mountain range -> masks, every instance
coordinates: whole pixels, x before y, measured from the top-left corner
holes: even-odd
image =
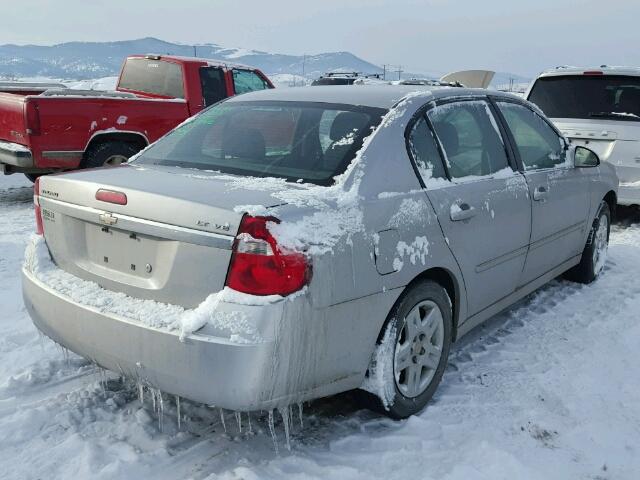
[[[313,79],[328,71],[355,71],[370,74],[384,72],[381,67],[366,61],[348,52],[333,52],[302,56],[270,53],[262,51],[223,47],[216,44],[188,45],[168,42],[155,38],[142,38],[142,39],[108,42],[68,42],[49,46],[35,45],[16,45],[10,44],[0,45],[0,77],[7,78],[40,77],[68,79],[92,79],[117,75],[123,60],[128,55],[138,53],[150,53],[195,56],[245,64],[257,67],[269,75],[292,75]],[[496,74],[494,84],[507,83],[511,77],[516,82],[527,82],[526,78],[511,74]],[[432,79],[440,74],[422,72],[418,74],[404,74],[405,77],[426,75]]]

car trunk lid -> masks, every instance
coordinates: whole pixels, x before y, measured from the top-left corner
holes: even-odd
[[[189,308],[196,306],[210,294],[221,290],[224,286],[234,239],[243,215],[242,211],[234,211],[237,205],[246,204],[247,194],[267,207],[279,203],[266,192],[251,192],[241,189],[229,189],[226,178],[209,173],[190,175],[185,169],[125,166],[115,168],[81,171],[68,174],[43,177],[40,183],[40,195],[45,237],[53,259],[60,268],[80,278],[98,283],[105,288],[139,298],[180,305]],[[116,203],[98,200],[95,194],[100,190],[116,193]],[[121,203],[122,196],[126,196],[126,204]]]

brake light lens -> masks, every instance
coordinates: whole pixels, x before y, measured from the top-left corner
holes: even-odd
[[[275,217],[257,217],[245,215],[242,221],[233,246],[233,252],[226,283],[228,287],[237,291],[254,295],[278,295],[285,296],[301,289],[311,280],[311,266],[307,257],[303,254],[286,250],[279,246],[267,227],[268,222],[280,223]]]
[[[125,193],[116,191],[103,189],[99,189],[95,194],[95,198],[100,201],[121,205],[127,205],[127,197]]]
[[[40,135],[40,119],[39,114],[38,105],[35,101],[31,100],[27,100],[25,104],[26,130],[27,134],[32,135]]]
[[[33,196],[34,204],[35,217],[36,229],[36,235],[43,235],[44,231],[43,226],[42,212],[39,200],[40,190],[40,178],[37,178],[34,183],[34,198]]]
[[[585,71],[584,70],[583,75],[590,76],[595,76],[604,75],[604,73],[603,71],[599,71],[593,70],[595,71]]]

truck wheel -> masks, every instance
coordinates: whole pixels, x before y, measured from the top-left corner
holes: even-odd
[[[603,201],[596,216],[583,251],[580,263],[568,271],[565,275],[567,279],[581,283],[590,283],[595,280],[602,270],[606,262],[608,247],[611,214],[610,209],[607,203]]]
[[[107,166],[116,166],[127,162],[129,158],[139,152],[141,149],[135,145],[126,142],[112,141],[98,144],[90,148],[87,152],[81,164],[81,168],[93,168]]]
[[[365,406],[396,419],[406,418],[422,410],[434,394],[440,382],[447,363],[452,337],[452,310],[450,301],[446,290],[436,282],[425,280],[417,283],[406,291],[390,312],[375,349],[365,382],[361,388],[366,391],[359,395]]]

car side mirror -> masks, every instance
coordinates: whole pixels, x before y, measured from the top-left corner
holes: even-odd
[[[580,168],[585,168],[596,167],[600,165],[600,160],[597,154],[588,148],[583,146],[576,146],[574,154],[574,163],[575,167]]]

